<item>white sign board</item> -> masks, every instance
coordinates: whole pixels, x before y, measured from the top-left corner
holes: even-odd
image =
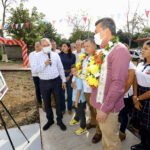
[[[5,81],[1,72],[0,73],[0,101],[6,93],[8,89],[8,88]]]

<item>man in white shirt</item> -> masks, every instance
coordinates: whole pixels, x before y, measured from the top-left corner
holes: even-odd
[[[40,80],[38,76],[38,73],[34,73],[32,70],[32,67],[31,68],[31,71],[35,87],[36,94],[36,98],[39,106],[41,109],[42,105],[42,101],[40,89],[40,83],[39,85]],[[36,42],[35,45],[35,51],[31,52],[29,55],[29,61],[30,67],[31,65],[32,66],[33,63],[34,65],[34,61],[35,62],[37,58],[37,54],[42,50],[42,48],[39,42]]]
[[[82,41],[81,40],[77,40],[76,43],[76,49],[77,50],[73,51],[73,55],[74,53],[76,57],[76,63],[80,62],[79,61],[79,56],[83,53],[85,52],[82,50]]]
[[[66,82],[65,74],[64,73],[64,69],[59,56],[57,53],[51,51],[51,44],[49,40],[50,39],[45,38],[40,41],[40,42],[43,48],[43,50],[39,53],[38,58],[38,60],[32,67],[33,72],[38,73],[38,75],[40,79],[40,87],[42,95],[44,102],[46,113],[46,117],[47,115],[48,122],[44,125],[43,130],[47,130],[53,123],[54,125],[54,117],[53,112],[51,106],[51,98],[50,96],[52,92],[53,92],[56,104],[57,123],[58,127],[59,125],[62,131],[66,130],[66,126],[64,125],[62,121],[61,104],[61,96],[60,98],[62,88],[65,88],[66,86],[65,82]]]
[[[52,51],[58,53],[58,55],[61,51],[55,48],[57,48],[57,45],[55,41],[53,41],[51,42],[52,46]]]

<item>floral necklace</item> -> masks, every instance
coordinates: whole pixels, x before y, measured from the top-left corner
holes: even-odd
[[[100,75],[101,67],[101,66],[103,63],[103,61],[105,57],[109,52],[115,45],[115,43],[119,41],[119,39],[120,38],[116,37],[112,39],[111,39],[105,47],[104,49],[96,51],[95,52],[93,55],[93,57],[92,55],[89,61],[88,59],[88,64],[86,70],[86,71],[83,75],[82,70],[83,62],[87,56],[85,53],[80,55],[79,57],[80,61],[80,62],[76,64],[76,67],[78,71],[78,77],[82,79],[86,80],[89,85],[89,86],[93,87],[97,87],[99,82],[98,79]]]

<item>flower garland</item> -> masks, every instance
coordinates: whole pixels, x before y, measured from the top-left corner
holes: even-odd
[[[105,47],[104,49],[96,51],[95,52],[88,62],[88,63],[85,74],[82,73],[82,67],[84,59],[88,56],[84,53],[79,56],[80,62],[76,64],[76,67],[78,71],[78,77],[82,79],[86,80],[89,85],[89,86],[94,87],[98,87],[99,82],[98,78],[99,79],[101,68],[102,63],[103,65],[103,61],[108,52],[114,47],[115,43],[119,41],[119,39],[120,38],[116,37],[112,39],[111,39]]]

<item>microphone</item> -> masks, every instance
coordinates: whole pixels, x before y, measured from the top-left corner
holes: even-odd
[[[48,57],[51,61],[51,56],[49,52],[48,55]],[[51,67],[51,62],[50,65]]]

